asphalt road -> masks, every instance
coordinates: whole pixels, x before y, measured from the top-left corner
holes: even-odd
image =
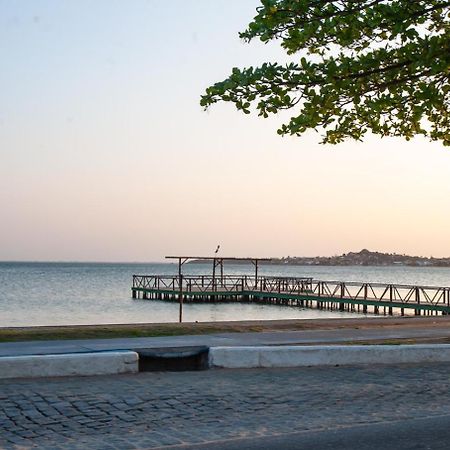
[[[450,446],[450,416],[446,416],[418,419],[395,421],[387,423],[378,423],[367,425],[326,430],[284,434],[279,436],[268,436],[260,438],[246,439],[240,439],[190,446],[182,446],[177,448],[185,450],[283,450],[407,450],[448,450]]]

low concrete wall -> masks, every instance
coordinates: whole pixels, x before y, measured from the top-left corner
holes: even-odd
[[[113,351],[109,352],[80,353],[72,354],[44,355],[0,357],[0,378],[48,377],[69,376],[82,376],[111,374],[132,373],[138,372],[138,353],[130,351]]]
[[[210,367],[230,368],[287,367],[322,366],[373,364],[423,363],[432,362],[450,362],[450,345],[446,344],[430,345],[371,345],[364,346],[360,345],[344,346],[340,345],[328,346],[271,346],[249,347],[210,347],[209,358]]]

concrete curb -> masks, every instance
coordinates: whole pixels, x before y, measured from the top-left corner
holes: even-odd
[[[345,346],[341,345],[325,346],[270,346],[248,347],[211,347],[209,353],[209,367],[224,368],[259,368],[282,367],[329,366],[343,365],[421,363],[440,362],[450,362],[450,344],[425,345],[359,345]]]
[[[83,376],[112,374],[133,373],[138,373],[138,353],[131,351],[109,351],[105,352],[81,353],[70,354],[39,355],[0,357],[0,379],[14,378],[37,377]]]
[[[450,344],[421,344],[417,345],[366,345],[274,346],[210,347],[196,348],[194,366],[190,358],[193,353],[192,348],[160,349],[146,349],[143,353],[141,363],[139,354],[134,351],[111,351],[46,355],[10,356],[0,357],[0,379],[75,376],[84,376],[133,373],[150,370],[198,370],[208,368],[262,368],[355,365],[450,362]],[[205,364],[198,365],[198,355],[205,359]],[[151,358],[150,367],[145,367],[145,358]],[[153,365],[155,356],[158,360],[157,367]]]

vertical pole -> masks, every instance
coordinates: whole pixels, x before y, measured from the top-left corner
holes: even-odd
[[[257,289],[258,279],[258,260],[256,260],[254,261],[255,269],[255,290]]]
[[[392,304],[393,298],[393,285],[391,284],[389,288],[390,294],[390,301]],[[393,309],[391,305],[388,310],[389,315],[393,315]]]
[[[344,296],[345,290],[345,286],[343,282],[341,282],[340,285],[340,298],[342,299]],[[339,306],[340,311],[345,311],[345,305],[341,300],[341,302]]]
[[[221,283],[223,289],[223,283],[224,285],[223,278],[223,260],[224,259],[220,260],[220,269]]]
[[[179,260],[179,287],[179,323],[182,323],[183,315],[183,297],[182,278],[182,261],[180,257]]]
[[[420,305],[420,292],[418,287],[416,287],[415,290],[415,299],[417,304]],[[419,308],[415,309],[415,315],[421,315],[421,312]]]
[[[212,290],[215,291],[215,276],[216,264],[216,260],[217,259],[213,258],[213,266],[212,283]]]
[[[364,286],[364,300],[367,301],[368,293],[368,287],[366,283]],[[367,313],[367,304],[366,302],[363,306],[363,313]]]

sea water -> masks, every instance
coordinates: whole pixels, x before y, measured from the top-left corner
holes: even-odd
[[[177,274],[177,264],[149,263],[54,263],[0,262],[0,326],[23,326],[40,325],[174,322],[178,321],[178,305],[174,303],[146,300],[132,300],[131,295],[132,274],[155,274],[166,275]],[[264,265],[260,267],[259,274],[264,275],[287,276],[305,276],[326,281],[353,281],[444,286],[450,286],[450,268],[412,267],[361,267]],[[270,305],[217,303],[213,304],[184,304],[184,320],[188,322],[200,321],[287,319],[303,319],[337,317],[363,317],[362,314]],[[187,264],[182,267],[185,274],[211,274],[212,270],[210,264]],[[225,274],[252,274],[254,268],[250,265],[225,265]]]

